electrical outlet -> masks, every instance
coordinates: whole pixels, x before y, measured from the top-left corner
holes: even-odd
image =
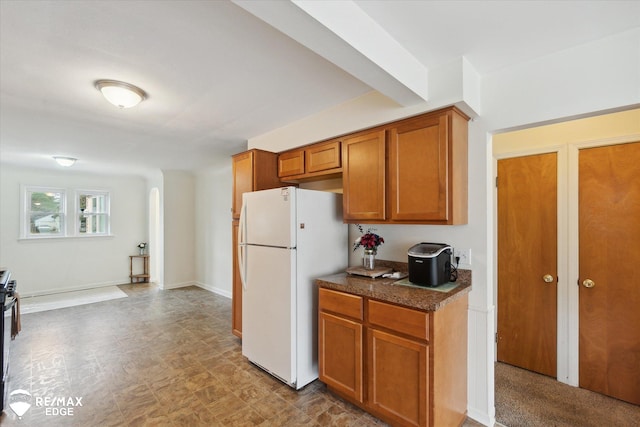
[[[456,257],[459,257],[459,265],[467,265],[467,266],[471,265],[471,249],[469,248],[454,248],[453,250],[454,262]]]

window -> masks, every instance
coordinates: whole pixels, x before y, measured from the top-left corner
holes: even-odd
[[[64,190],[47,188],[35,188],[31,187],[26,190],[26,215],[28,227],[26,235],[29,237],[52,236],[61,236],[65,235],[65,207],[66,195]]]
[[[22,186],[21,195],[23,199],[21,217],[21,238],[29,239],[63,237],[102,236],[110,236],[110,192],[100,190],[78,190],[42,187]],[[68,198],[67,194],[75,194],[75,198]]]
[[[100,234],[104,235],[109,233],[109,193],[105,192],[85,191],[78,191],[77,196],[78,218],[78,226],[77,231],[79,235]]]

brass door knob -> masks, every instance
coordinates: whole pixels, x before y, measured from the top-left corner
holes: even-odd
[[[592,288],[595,286],[595,282],[590,279],[585,279],[582,283],[583,286],[587,288]]]
[[[553,276],[549,274],[547,274],[542,277],[543,281],[547,283],[550,283],[554,281]]]

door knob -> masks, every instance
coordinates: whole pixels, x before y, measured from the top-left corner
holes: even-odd
[[[554,281],[553,276],[549,274],[547,274],[543,276],[543,281],[547,283],[550,283]]]
[[[582,285],[587,288],[591,288],[595,286],[595,282],[590,279],[587,279],[582,282]]]

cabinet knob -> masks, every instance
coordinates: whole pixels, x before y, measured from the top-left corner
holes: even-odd
[[[547,274],[542,277],[543,281],[547,283],[550,283],[554,281],[553,276],[549,274]]]
[[[592,288],[595,286],[595,282],[590,279],[585,279],[582,283],[582,285],[586,288]]]

